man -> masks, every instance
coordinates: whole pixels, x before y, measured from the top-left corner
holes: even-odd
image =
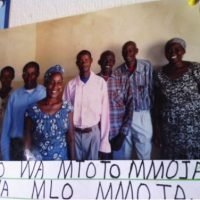
[[[37,85],[37,80],[40,72],[38,63],[34,62],[30,62],[25,65],[23,69],[23,73],[22,77],[24,81],[24,86],[16,90],[10,95],[5,113],[3,122],[2,131],[1,146],[2,156],[3,160],[23,160],[23,140],[24,118],[24,114],[29,105],[38,101],[46,96],[46,92],[45,88],[41,85]]]
[[[74,107],[74,115],[73,119],[75,128],[75,142],[76,160],[97,160],[99,157],[99,151],[101,155],[103,155],[110,152],[110,146],[108,138],[109,134],[110,125],[109,114],[109,103],[106,82],[100,77],[96,75],[91,71],[92,57],[90,52],[86,50],[83,50],[78,53],[76,63],[78,67],[79,71],[79,75],[70,81],[66,87],[64,91],[64,99],[68,100]]]
[[[134,41],[128,41],[123,45],[122,50],[122,55],[125,61],[122,65],[118,66],[114,72],[112,78],[108,81],[108,85],[110,100],[111,124],[111,129],[110,133],[112,138],[111,141],[111,145],[113,150],[113,159],[133,159],[134,151],[134,147],[136,150],[136,154],[139,159],[151,159],[151,150],[152,126],[150,110],[152,105],[151,101],[152,85],[152,67],[149,61],[139,59],[135,59],[138,52],[138,49]],[[114,105],[113,101],[118,101],[118,103]]]
[[[100,65],[101,69],[101,70],[97,75],[101,76],[106,82],[111,75],[112,74],[112,70],[115,64],[115,55],[112,51],[108,50],[107,50],[105,51],[100,55],[100,60],[99,58],[98,64]]]

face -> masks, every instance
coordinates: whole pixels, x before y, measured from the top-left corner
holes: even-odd
[[[60,99],[62,98],[63,90],[63,78],[61,74],[59,73],[54,73],[51,77],[47,84],[46,83],[47,92],[47,96],[51,98]]]
[[[32,89],[36,87],[37,85],[37,79],[39,75],[39,73],[35,67],[34,66],[31,66],[27,67],[23,73],[22,78],[23,76],[24,84],[25,88],[28,89]]]
[[[122,53],[124,59],[126,63],[131,63],[135,61],[137,53],[138,53],[138,49],[135,44],[131,44],[133,43],[129,44],[128,44],[123,48]]]
[[[170,63],[174,63],[174,64],[179,62],[182,61],[183,55],[185,54],[185,50],[180,44],[176,43],[172,43],[172,44],[167,47],[166,47],[165,51],[165,55],[167,59]]]
[[[90,72],[90,68],[92,63],[92,58],[87,54],[83,55],[82,55],[78,58],[77,63],[77,65],[80,71],[80,73],[85,73]]]
[[[115,63],[115,57],[112,55],[107,55],[105,58],[105,66],[109,66],[111,69],[114,65]]]
[[[101,67],[104,72],[108,73],[112,72],[112,69],[115,63],[115,57],[114,56],[110,54],[110,55],[105,56],[102,61],[103,61],[102,64],[102,66]]]
[[[9,87],[7,88],[11,87],[11,84],[13,79],[13,75],[9,70],[5,70],[5,72],[4,70],[0,78],[0,80],[3,88],[4,87]]]

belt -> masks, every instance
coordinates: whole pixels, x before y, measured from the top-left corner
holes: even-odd
[[[92,127],[84,128],[84,129],[76,127],[75,128],[74,130],[77,131],[77,132],[82,134],[91,132],[92,131]]]

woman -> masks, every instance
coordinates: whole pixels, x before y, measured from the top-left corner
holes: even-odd
[[[157,137],[160,134],[162,145],[162,159],[200,159],[200,95],[199,91],[200,81],[200,63],[185,61],[182,59],[185,53],[186,45],[185,40],[178,38],[173,38],[166,43],[165,48],[165,55],[169,63],[162,67],[155,77],[155,87],[156,97],[155,101],[156,117],[156,129]]]
[[[73,125],[72,106],[67,102],[62,102],[63,86],[63,75],[64,70],[61,66],[57,65],[48,69],[44,77],[44,84],[46,88],[47,94],[46,98],[43,99],[32,106],[26,111],[25,124],[25,155],[26,159],[47,160],[63,160],[74,159],[74,140]]]

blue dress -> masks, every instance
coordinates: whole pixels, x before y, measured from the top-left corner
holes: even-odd
[[[26,117],[30,117],[33,123],[32,134],[32,140],[33,154],[35,155],[36,159],[47,160],[68,160],[69,156],[68,155],[68,150],[66,138],[66,135],[68,131],[69,125],[69,119],[68,114],[72,111],[72,107],[70,103],[68,102],[64,102],[60,110],[58,111],[54,114],[48,114],[41,111],[37,104],[35,104],[28,109],[27,109],[26,113]]]

